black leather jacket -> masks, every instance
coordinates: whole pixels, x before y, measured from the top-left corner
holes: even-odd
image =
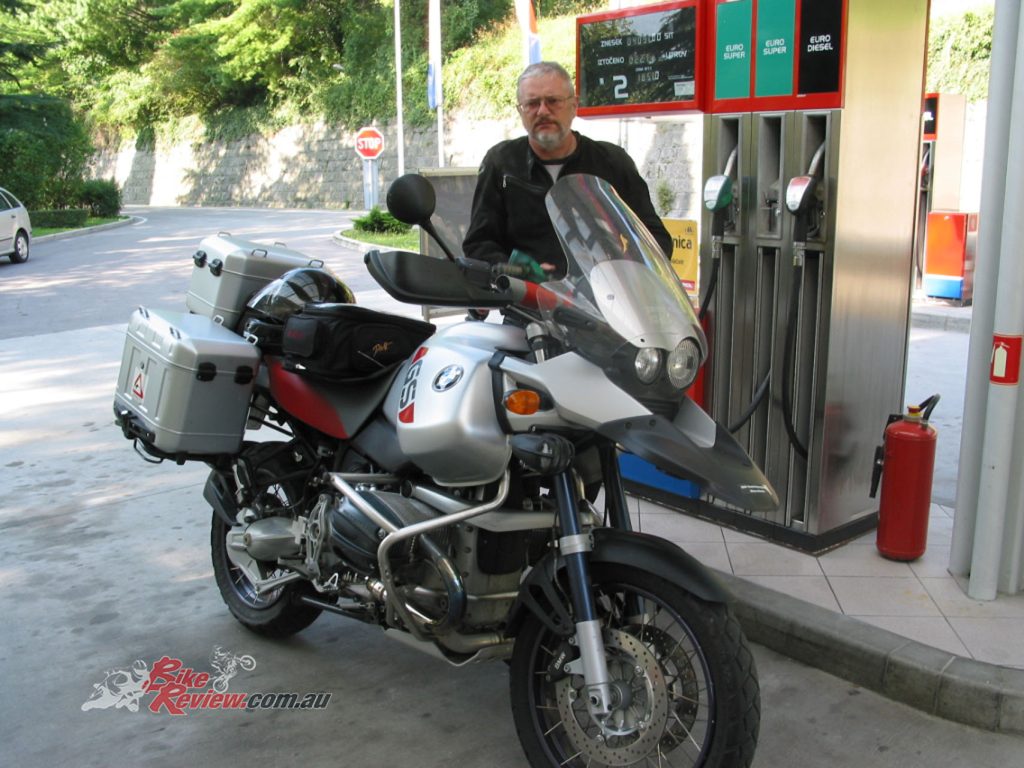
[[[463,242],[464,256],[497,263],[507,260],[513,249],[519,249],[542,263],[556,264],[556,276],[565,275],[566,259],[550,221],[543,198],[553,184],[553,179],[529,146],[526,136],[497,144],[488,151],[482,162],[473,199],[470,225]],[[648,188],[628,154],[618,146],[611,143],[593,140],[576,133],[577,148],[565,161],[559,177],[575,173],[593,174],[609,182],[649,229],[668,256],[672,250],[672,239],[652,205]]]

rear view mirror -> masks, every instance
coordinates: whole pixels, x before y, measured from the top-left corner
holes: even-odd
[[[405,174],[394,181],[389,188],[386,197],[386,204],[389,212],[397,219],[407,224],[424,226],[429,220],[435,209],[436,203],[435,191],[429,181],[421,175],[415,174]]]

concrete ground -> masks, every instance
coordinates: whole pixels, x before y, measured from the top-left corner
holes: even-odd
[[[250,635],[230,617],[213,583],[208,540],[209,511],[201,497],[202,466],[146,465],[112,425],[112,395],[123,343],[123,323],[19,336],[0,340],[0,624],[0,764],[15,766],[226,766],[252,762],[380,768],[401,765],[478,768],[524,766],[509,713],[507,668],[499,663],[456,669],[386,638],[376,628],[326,616],[295,638],[278,643]],[[953,768],[1021,765],[1024,738],[978,730],[932,716],[880,696],[863,687],[755,646],[762,688],[762,727],[756,768],[791,766]],[[251,656],[254,664],[229,680],[229,693],[330,693],[324,710],[197,711],[181,716],[129,708],[88,708],[101,683],[131,688],[134,661],[151,667],[165,656],[199,672],[214,673],[213,652]],[[33,258],[46,255],[40,244]]]

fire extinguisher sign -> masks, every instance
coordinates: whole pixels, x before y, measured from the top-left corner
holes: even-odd
[[[1006,385],[1019,385],[1020,374],[1022,347],[1022,337],[1018,335],[1008,335],[994,334],[992,350],[990,361],[990,381],[995,384]]]

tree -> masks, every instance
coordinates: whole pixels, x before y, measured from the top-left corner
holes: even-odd
[[[22,67],[35,61],[45,53],[46,47],[38,43],[22,39],[21,24],[27,6],[23,0],[0,0],[0,80],[20,84],[16,73]]]
[[[961,16],[943,16],[932,24],[929,35],[927,78],[927,91],[932,92],[949,92],[963,94],[970,102],[987,98],[988,78],[990,65],[994,11],[991,7],[977,11],[968,11]]]
[[[46,96],[10,96],[0,96],[0,168],[4,168],[4,184],[30,209],[67,207],[77,196],[87,162],[93,150],[85,127],[74,115],[69,104],[63,100]]]

